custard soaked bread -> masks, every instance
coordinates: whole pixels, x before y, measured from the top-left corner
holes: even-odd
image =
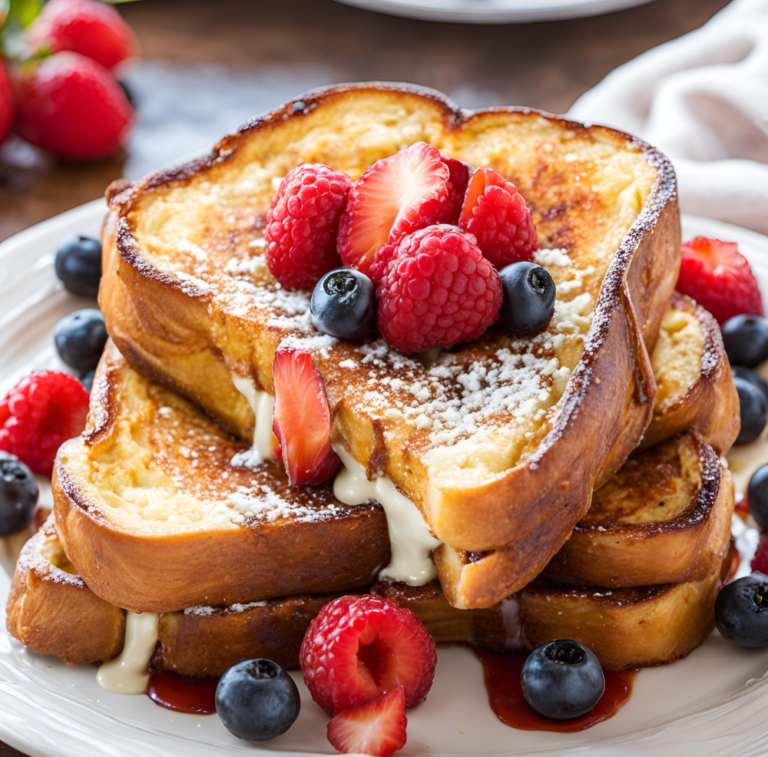
[[[529,650],[552,639],[566,637],[580,641],[595,653],[606,671],[669,663],[700,645],[714,626],[714,603],[721,573],[717,565],[698,581],[672,585],[620,590],[570,589],[538,580],[501,604],[485,610],[461,611],[449,606],[436,581],[418,588],[385,581],[372,585],[370,592],[392,599],[416,613],[439,644],[466,643],[478,648],[499,651],[512,649]],[[97,597],[74,571],[57,539],[52,519],[26,545],[18,562],[7,607],[8,631],[35,652],[57,656],[72,665],[110,660],[121,652],[125,633],[125,612]],[[254,604],[218,608],[199,606],[162,614],[158,620],[158,641],[149,667],[153,670],[167,670],[191,677],[219,676],[239,660],[266,657],[285,667],[297,667],[300,644],[311,619],[335,595],[298,596]]]
[[[677,275],[680,238],[674,174],[666,159],[650,147],[610,129],[585,126],[527,110],[461,111],[436,93],[378,84],[319,91],[252,121],[219,144],[210,156],[134,183],[118,182],[107,192],[111,211],[104,233],[105,265],[100,301],[112,338],[131,365],[191,398],[243,439],[250,439],[258,422],[239,386],[254,401],[257,389],[274,395],[272,364],[280,344],[311,353],[325,383],[333,421],[333,440],[372,476],[384,475],[419,508],[436,538],[460,549],[485,550],[514,544],[517,556],[511,590],[525,585],[545,566],[586,511],[593,486],[609,478],[637,444],[650,419],[654,383],[646,345],[652,348]],[[495,327],[478,340],[444,352],[432,365],[399,354],[380,340],[360,346],[316,334],[309,321],[309,292],[285,292],[269,273],[263,255],[262,221],[275,191],[272,183],[297,165],[320,162],[356,178],[375,161],[420,140],[475,166],[491,166],[515,183],[533,211],[541,250],[536,259],[552,273],[558,292],[553,319],[543,334],[519,339]]]

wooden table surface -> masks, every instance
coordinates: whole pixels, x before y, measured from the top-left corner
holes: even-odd
[[[108,182],[123,175],[136,176],[188,152],[210,146],[249,115],[277,105],[310,87],[337,82],[373,79],[414,82],[446,91],[462,106],[521,104],[563,113],[578,96],[619,65],[650,48],[700,26],[727,2],[723,0],[661,0],[635,9],[596,18],[522,25],[475,26],[431,23],[381,15],[322,0],[145,0],[120,7],[136,31],[143,47],[143,62],[128,76],[128,85],[138,100],[138,121],[127,155],[93,164],[60,164],[13,139],[0,149],[0,240],[42,220],[102,195]],[[17,751],[0,743],[0,757],[19,756]]]

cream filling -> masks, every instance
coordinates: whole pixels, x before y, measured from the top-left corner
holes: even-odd
[[[97,675],[97,680],[100,686],[110,692],[122,694],[141,694],[146,693],[149,680],[148,666],[154,652],[158,636],[158,615],[153,613],[140,613],[127,612],[125,640],[123,649],[119,656],[101,665]]]
[[[380,476],[369,482],[364,468],[340,445],[334,445],[335,450],[341,459],[344,466],[337,475],[334,482],[334,494],[339,501],[350,506],[358,506],[374,500],[381,504],[386,514],[391,548],[391,562],[379,573],[379,578],[387,578],[415,586],[423,585],[436,578],[437,574],[431,552],[442,543],[432,535],[421,513],[412,501],[399,492],[388,477]]]
[[[232,374],[232,379],[236,388],[247,400],[255,416],[255,423],[253,439],[253,457],[259,462],[267,461],[272,459],[272,431],[274,398],[266,392],[257,390],[255,384],[252,379]]]

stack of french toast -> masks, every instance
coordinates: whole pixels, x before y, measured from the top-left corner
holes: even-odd
[[[414,611],[438,643],[463,643],[489,650],[530,650],[554,638],[575,639],[593,651],[606,671],[669,663],[700,645],[714,626],[714,605],[730,540],[734,487],[722,459],[739,433],[738,400],[716,321],[691,299],[673,292],[679,269],[680,233],[674,171],[658,151],[621,133],[521,109],[463,112],[435,93],[385,85],[359,85],[315,92],[246,124],[202,159],[109,188],[100,302],[111,338],[95,376],[86,431],[61,447],[54,469],[54,513],[21,552],[8,605],[8,628],[24,645],[74,664],[120,659],[140,674],[161,669],[192,677],[218,677],[241,659],[264,658],[295,668],[306,627],[328,601],[343,594],[378,594]],[[490,167],[515,184],[531,210],[539,241],[535,258],[557,285],[554,312],[544,331],[526,336],[492,326],[479,338],[428,354],[404,355],[380,338],[360,344],[319,333],[310,321],[310,292],[281,287],[265,262],[264,220],[281,179],[296,166],[321,163],[356,179],[375,162],[421,141],[472,166]],[[322,483],[298,485],[287,475],[273,431],[274,357],[285,349],[310,355],[327,393],[331,444],[343,466]]]

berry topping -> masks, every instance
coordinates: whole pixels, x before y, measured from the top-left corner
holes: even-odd
[[[2,144],[11,131],[16,113],[15,99],[13,87],[12,83],[7,71],[4,61],[0,57],[0,144]]]
[[[95,377],[95,369],[88,372],[80,378],[81,382],[86,390],[90,393],[92,390],[93,384]]]
[[[768,530],[768,464],[765,464],[756,470],[749,481],[746,498],[748,503],[750,513],[762,531]],[[753,562],[753,569],[757,569],[768,574],[768,564],[764,563],[760,568],[756,568]],[[768,557],[768,551],[765,556]]]
[[[754,574],[735,580],[722,588],[715,603],[715,615],[717,627],[722,636],[740,646],[755,647],[768,645],[768,576],[761,573]]]
[[[110,72],[98,63],[76,53],[62,52],[34,64],[23,76],[16,128],[20,136],[31,143],[60,157],[72,160],[87,160],[107,157],[115,154],[124,146],[134,119],[134,112],[121,89]]]
[[[300,350],[279,348],[275,356],[272,368],[275,391],[275,398],[273,414],[273,431],[280,445],[280,455],[291,484],[295,486],[320,484],[338,471],[341,462],[331,446],[331,414],[322,377],[315,367],[311,354]]]
[[[768,383],[763,379],[761,375],[754,371],[739,366],[731,367],[731,372],[734,379],[739,378],[752,384],[759,389],[768,402]]]
[[[760,537],[756,550],[750,565],[752,571],[765,574],[768,569],[768,539],[764,533]],[[752,512],[751,504],[750,506],[750,512]],[[761,528],[764,528],[761,523]]]
[[[605,686],[605,678],[599,662],[591,651],[577,642],[569,639],[558,639],[540,646],[527,658],[522,671],[522,686],[525,699],[534,710],[545,717],[557,720],[566,720],[582,716],[594,708],[602,696]]]
[[[93,0],[49,0],[30,29],[30,39],[51,52],[69,51],[78,53],[99,63],[106,68],[111,69],[137,53],[138,43],[132,30],[115,9],[104,3]]]
[[[102,271],[102,247],[99,240],[85,235],[72,235],[67,237],[61,242],[56,251],[55,264],[55,273],[67,290],[78,295],[95,298],[98,294],[99,287]]]
[[[108,337],[102,313],[96,309],[83,309],[69,314],[61,318],[54,327],[53,333],[55,347],[62,361],[70,367],[83,373],[93,370],[97,365],[102,353]]]
[[[488,260],[499,270],[512,263],[531,260],[538,246],[537,235],[531,214],[515,185],[505,179],[494,170],[487,168],[477,168],[469,181],[458,223],[460,228],[474,235],[480,249]]]
[[[38,487],[29,468],[16,457],[6,452],[0,451],[0,537],[6,537],[23,530],[33,521],[35,508],[39,494]]]
[[[542,266],[529,262],[518,262],[505,267],[499,272],[504,292],[504,299],[500,314],[500,319],[504,326],[511,331],[527,333],[542,330],[549,324],[554,311],[556,288],[552,277]]]
[[[266,259],[270,270],[284,288],[291,290],[300,289],[312,289],[324,274],[341,264],[336,248],[336,241],[339,225],[352,182],[346,174],[318,164],[306,164],[292,170],[283,179],[266,218],[264,234],[266,242]]]
[[[241,662],[230,668],[219,681],[216,692],[216,709],[223,724],[232,733],[240,738],[252,741],[262,741],[274,738],[286,732],[294,723],[300,713],[300,696],[294,680],[277,664],[267,659],[256,659]]]
[[[763,315],[763,304],[756,280],[747,260],[738,251],[737,244],[699,236],[682,245],[682,258],[677,290],[694,298],[722,324],[731,317],[741,314]]]
[[[401,686],[381,696],[377,700],[353,707],[338,714],[328,723],[327,736],[332,746],[341,753],[353,753],[385,757],[394,753],[405,745],[407,721],[404,691]]]
[[[757,366],[768,358],[768,320],[760,316],[745,314],[741,314],[732,317],[722,324],[722,334],[725,350],[732,366],[742,366],[748,368],[752,368]]]
[[[404,236],[424,227],[450,220],[451,200],[449,188],[450,176],[449,167],[437,149],[425,143],[416,143],[408,148],[375,163],[362,174],[352,187],[348,203],[339,228],[338,250],[345,266],[356,268],[367,275],[377,250],[388,241],[394,243]]]
[[[51,476],[56,453],[63,442],[81,433],[84,428],[88,410],[88,393],[79,381],[71,375],[56,371],[40,371],[32,374],[21,381],[0,404],[0,449],[15,455],[36,473]]]
[[[768,420],[768,402],[762,392],[756,385],[736,376],[734,381],[740,404],[741,426],[738,436],[735,442],[736,445],[746,444],[756,440],[762,432]]]
[[[301,647],[300,661],[306,685],[314,701],[331,716],[355,706],[376,700],[380,696],[399,687],[404,688],[406,706],[413,706],[423,699],[431,688],[436,666],[435,642],[415,614],[392,601],[372,596],[353,597],[345,596],[326,604],[310,625]]]
[[[379,330],[390,345],[406,354],[455,344],[477,338],[497,319],[503,297],[501,281],[497,272],[483,256],[471,236],[452,226],[440,225],[420,230],[401,241],[383,268],[377,290]],[[389,252],[385,247],[381,255]]]
[[[352,269],[341,268],[326,274],[318,283],[313,291],[310,306],[312,324],[320,331],[335,337],[360,342],[374,336],[376,332],[376,303],[373,283],[366,275]]]
[[[472,170],[471,166],[457,159],[443,156],[443,159],[449,170],[448,195],[448,201],[450,209],[444,222],[457,225]]]

